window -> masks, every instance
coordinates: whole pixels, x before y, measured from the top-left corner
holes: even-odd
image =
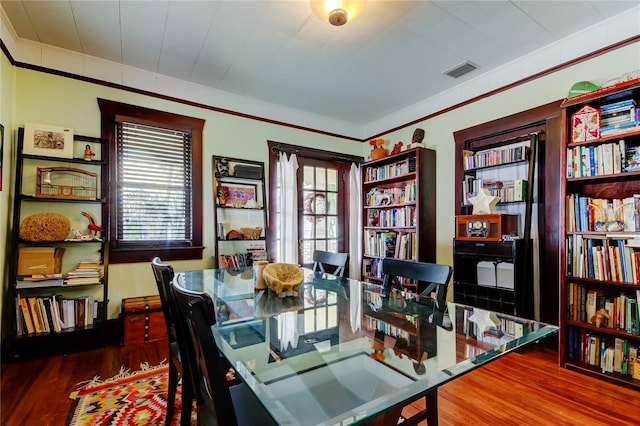
[[[102,136],[109,140],[110,158],[116,159],[110,166],[111,185],[109,189],[111,231],[110,235],[109,254],[111,263],[147,262],[157,255],[164,261],[202,258],[202,134],[204,120],[98,99],[102,115]]]

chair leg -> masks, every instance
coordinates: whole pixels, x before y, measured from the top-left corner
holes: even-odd
[[[193,386],[187,375],[183,375],[182,380],[182,404],[180,422],[180,426],[190,426],[191,424],[192,409],[194,397],[194,391]]]
[[[168,388],[167,401],[167,405],[165,423],[168,426],[170,426],[172,421],[175,405],[175,399],[177,386],[178,376],[178,372],[174,364],[170,363],[169,367]]]

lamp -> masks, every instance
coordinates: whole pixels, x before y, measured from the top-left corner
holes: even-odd
[[[318,18],[335,26],[341,26],[353,20],[361,13],[365,6],[366,0],[311,0],[310,2],[312,11]]]

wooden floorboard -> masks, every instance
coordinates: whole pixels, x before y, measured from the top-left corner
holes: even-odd
[[[513,353],[474,371],[441,387],[439,391],[439,421],[442,426],[455,425],[640,425],[640,393],[558,367],[557,352],[540,347],[521,353]],[[80,383],[96,376],[107,378],[117,374],[121,367],[136,371],[143,361],[155,366],[166,359],[167,349],[165,341],[123,347],[111,346],[101,350],[35,360],[28,360],[3,364],[0,377],[0,425],[21,426],[25,425],[52,426],[64,425],[73,402],[68,396]],[[406,417],[423,407],[417,402],[406,408],[403,413]]]

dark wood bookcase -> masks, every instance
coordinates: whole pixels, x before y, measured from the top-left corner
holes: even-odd
[[[436,258],[436,154],[434,150],[423,148],[413,148],[383,158],[363,163],[361,167],[363,191],[362,195],[363,247],[363,266],[362,277],[364,281],[382,283],[381,262],[384,257],[391,257],[433,263]],[[420,292],[422,288],[421,283],[403,283],[407,289]]]
[[[5,311],[10,313],[10,331],[3,354],[4,359],[51,355],[103,347],[106,343],[108,288],[108,208],[109,204],[108,153],[107,141],[101,138],[73,135],[74,153],[73,158],[63,158],[23,152],[25,129],[21,127],[18,132],[15,191],[11,240],[12,252],[9,267],[9,292],[5,299]],[[85,234],[88,223],[80,212],[89,212],[103,229],[100,239],[67,239],[63,241],[28,241],[20,238],[21,223],[29,216],[38,213],[58,213],[69,218],[72,228]],[[17,283],[24,278],[18,269],[20,249],[34,247],[52,247],[65,250],[61,262],[61,274],[66,284],[19,289]],[[80,260],[94,260],[101,264],[102,276],[98,283],[66,285],[67,273],[75,268]],[[82,308],[75,304],[73,310],[76,315],[72,326],[54,329],[53,305],[57,299],[71,301],[87,298],[90,302]],[[34,309],[27,309],[32,325],[39,315],[41,325],[46,321],[48,330],[30,332],[25,319],[26,313],[20,309],[20,301],[35,301]],[[82,179],[67,169],[95,173],[95,188],[87,189],[81,185]],[[40,175],[38,168],[59,171],[61,181],[57,182],[44,172]],[[82,157],[88,144],[94,156]],[[48,191],[36,189],[46,186]],[[62,316],[64,308],[59,307]],[[78,310],[84,313],[78,317]],[[86,322],[79,323],[86,316]],[[86,196],[87,191],[92,195]]]
[[[560,273],[560,363],[566,368],[640,390],[640,379],[632,376],[632,359],[640,356],[640,329],[637,303],[640,298],[640,275],[637,270],[639,248],[631,240],[640,240],[640,227],[638,221],[640,198],[640,170],[625,171],[625,167],[631,166],[633,151],[640,152],[640,127],[636,126],[593,136],[589,139],[571,137],[574,129],[573,120],[575,114],[585,106],[591,107],[604,117],[613,103],[631,99],[640,105],[640,81],[636,80],[564,100],[563,109],[562,190],[561,217],[565,219],[560,226],[560,249],[562,269]],[[593,312],[604,308],[611,317],[606,325],[592,323]],[[615,221],[603,211],[602,200],[624,206],[619,209],[615,207],[608,212],[619,213]],[[623,223],[634,219],[633,227],[629,222],[620,230],[615,222],[620,219]],[[576,162],[575,158],[582,159],[583,154],[586,162]],[[613,366],[607,363],[613,355]],[[611,167],[604,167],[605,162],[611,162]],[[628,301],[615,304],[624,297]],[[636,300],[629,307],[628,300]]]

